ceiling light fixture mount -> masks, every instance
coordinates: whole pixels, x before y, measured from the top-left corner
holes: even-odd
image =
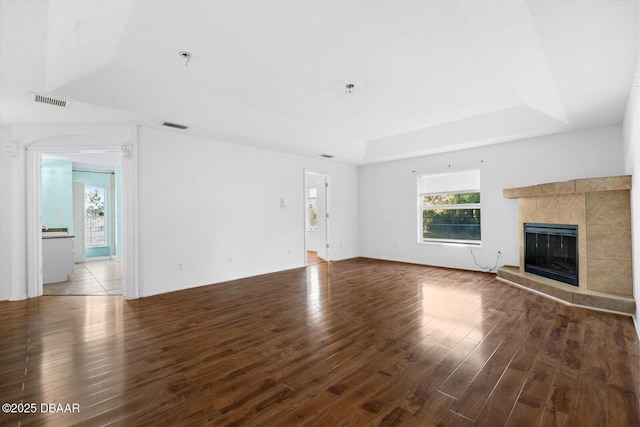
[[[186,61],[184,65],[186,67],[188,66],[191,56],[190,52],[186,51],[180,51],[178,52],[180,56],[186,59]]]
[[[344,95],[351,95],[362,92],[366,85],[364,81],[354,78],[349,78],[336,83],[334,87],[336,90]]]

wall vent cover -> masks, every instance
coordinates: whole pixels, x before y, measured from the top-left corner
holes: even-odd
[[[168,122],[163,122],[163,126],[174,128],[183,130],[188,128],[189,127],[184,125]]]
[[[58,106],[61,107],[68,107],[71,102],[67,100],[39,94],[31,92],[31,99],[35,102]]]

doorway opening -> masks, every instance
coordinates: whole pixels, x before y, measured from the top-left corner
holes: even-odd
[[[305,261],[306,265],[311,265],[324,263],[330,260],[330,244],[329,240],[330,232],[330,205],[329,201],[330,181],[330,177],[325,174],[315,172],[305,171],[304,178],[304,185],[305,193],[304,197],[305,211]]]
[[[41,260],[42,274],[39,287],[42,295],[123,295],[123,266],[122,151],[107,152],[43,152],[40,157],[39,204],[38,209],[42,231]]]

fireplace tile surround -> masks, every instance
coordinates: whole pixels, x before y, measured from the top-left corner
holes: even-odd
[[[631,254],[631,222],[630,201],[631,175],[610,177],[581,179],[502,190],[504,198],[517,198],[519,203],[520,266],[504,266],[498,270],[498,278],[502,280],[560,300],[570,304],[627,314],[635,313],[635,302],[633,298]],[[573,224],[578,225],[579,265],[579,286],[577,287],[539,276],[524,271],[524,223]]]

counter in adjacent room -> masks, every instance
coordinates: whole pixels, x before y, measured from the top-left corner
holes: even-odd
[[[51,232],[43,231],[42,236],[43,272],[43,284],[62,282],[68,281],[68,277],[74,270],[73,241],[74,236],[67,233],[69,232],[55,231]]]

